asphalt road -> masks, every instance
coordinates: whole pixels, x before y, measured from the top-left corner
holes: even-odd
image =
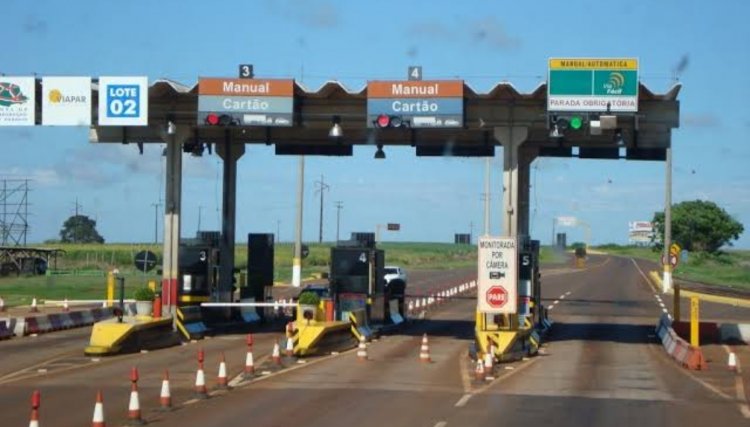
[[[94,361],[87,358],[65,369],[0,378],[0,425],[21,425],[28,422],[28,400],[33,388],[42,390],[42,426],[81,426],[90,422],[96,388],[104,389],[107,423],[121,426],[127,411],[129,366],[141,367],[141,400],[148,423],[163,426],[218,426],[231,425],[292,426],[451,426],[530,425],[680,426],[705,425],[738,426],[750,424],[738,408],[738,402],[719,395],[701,383],[701,377],[687,373],[667,358],[654,336],[654,326],[661,310],[649,285],[630,259],[593,257],[586,270],[559,267],[543,273],[543,296],[555,324],[542,356],[500,367],[496,381],[486,385],[471,381],[471,365],[466,353],[473,336],[475,299],[471,295],[441,306],[424,320],[369,345],[369,361],[359,362],[353,352],[309,360],[304,364],[286,361],[291,370],[275,373],[205,401],[182,405],[191,399],[195,367],[194,354],[199,346],[206,348],[208,385],[213,386],[219,352],[225,350],[231,375],[240,372],[244,358],[243,336],[229,336],[171,349]],[[161,370],[170,368],[176,411],[166,414],[155,411]],[[261,366],[279,332],[256,334],[256,359]],[[418,356],[422,333],[429,334],[432,363],[421,363]],[[23,353],[14,352],[9,358],[16,361]]]

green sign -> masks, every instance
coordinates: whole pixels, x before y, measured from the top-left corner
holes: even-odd
[[[549,61],[548,96],[548,111],[561,112],[565,111],[586,112],[637,112],[638,106],[638,59],[627,58],[617,59],[566,59],[556,58]]]

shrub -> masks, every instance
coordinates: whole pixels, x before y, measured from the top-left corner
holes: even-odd
[[[134,299],[137,301],[153,301],[155,297],[155,292],[148,287],[142,287],[135,290],[134,295]]]
[[[320,302],[320,297],[314,292],[302,292],[299,297],[298,304],[305,305],[312,305],[317,306]]]

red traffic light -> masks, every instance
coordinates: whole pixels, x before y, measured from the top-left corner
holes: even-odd
[[[381,128],[385,128],[389,126],[390,124],[390,118],[388,115],[382,114],[377,117],[376,121],[376,125]]]
[[[219,117],[217,114],[211,113],[207,115],[205,120],[206,124],[214,126],[219,124]]]

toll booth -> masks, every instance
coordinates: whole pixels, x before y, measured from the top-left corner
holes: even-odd
[[[218,269],[220,261],[219,242],[220,233],[215,231],[199,231],[194,239],[183,239],[180,244],[178,301],[180,306],[191,305],[196,305],[210,300],[218,283]]]
[[[240,297],[241,301],[252,301],[261,302],[271,298],[272,300],[271,291],[274,280],[274,234],[270,233],[250,233],[248,236],[248,253],[246,283],[240,283]],[[257,310],[257,314],[263,319],[265,318],[265,310]]]
[[[329,282],[334,301],[334,307],[336,319],[343,320],[347,319],[349,313],[358,309],[365,309],[368,323],[383,324],[387,318],[387,304],[385,292],[384,265],[384,251],[376,248],[374,233],[352,233],[352,240],[344,241],[339,241],[337,246],[332,248],[330,257],[331,263]]]

